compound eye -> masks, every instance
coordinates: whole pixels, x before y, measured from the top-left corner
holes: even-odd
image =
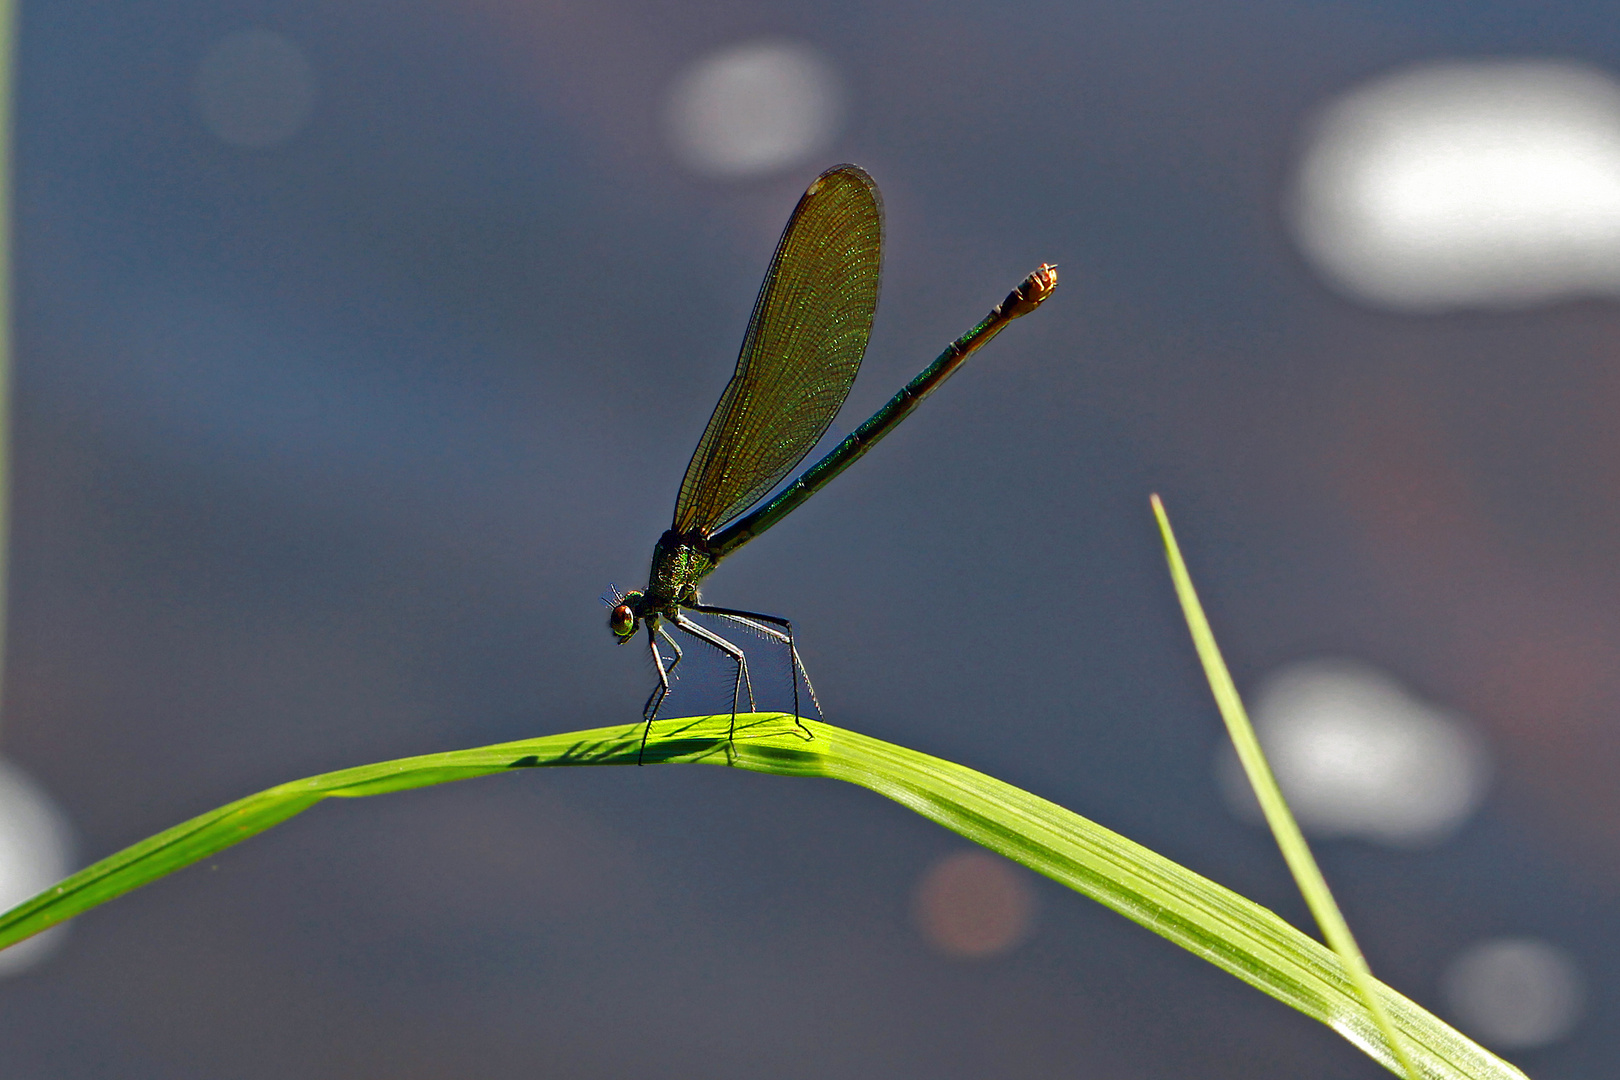
[[[636,616],[629,605],[622,603],[612,609],[609,620],[610,629],[617,636],[621,638],[630,637],[636,630]]]

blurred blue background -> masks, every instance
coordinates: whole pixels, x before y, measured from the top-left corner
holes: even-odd
[[[1066,4],[225,3],[26,5],[19,58],[15,528],[3,753],[71,825],[79,865],[223,802],[286,779],[379,759],[636,720],[653,675],[642,649],[613,649],[598,594],[639,585],[694,444],[728,375],[770,249],[802,187],[825,166],[854,160],[881,184],[889,214],[884,289],[865,369],[837,426],[850,429],[1042,260],[1062,264],[1063,288],[1039,314],[1013,326],[869,457],[709,579],[710,601],[791,616],[828,720],[971,765],[1075,809],[1307,924],[1271,841],[1221,794],[1221,730],[1172,597],[1147,499],[1163,494],[1241,687],[1254,694],[1300,661],[1349,657],[1464,734],[1474,795],[1421,843],[1323,825],[1318,853],[1377,974],[1496,1044],[1538,1079],[1607,1076],[1620,1051],[1620,561],[1620,310],[1591,282],[1505,303],[1488,291],[1407,309],[1345,284],[1300,238],[1298,175],[1333,101],[1419,62],[1531,56],[1620,70],[1620,10],[1599,4],[1212,3]],[[956,862],[962,841],[874,795],[833,783],[662,767],[543,772],[329,806],[82,918],[34,963],[0,980],[0,1075],[9,1078],[704,1076],[1374,1077],[1383,1071],[1330,1032],[1089,902],[1026,873]],[[1568,1007],[1530,1036],[1491,1026],[1464,986],[1470,948],[1501,939],[1541,943]],[[951,938],[952,865],[1010,915],[1003,936]]]

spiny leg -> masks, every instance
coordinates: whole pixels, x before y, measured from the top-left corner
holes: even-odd
[[[823,718],[821,708],[806,668],[797,652],[793,628],[790,621],[771,616],[761,616],[756,614],[746,618],[736,615],[728,616],[777,641],[788,645],[793,664],[811,697],[813,705],[818,714],[818,719]],[[760,618],[775,622],[787,628],[785,633],[767,626],[757,625],[750,620]],[[795,708],[797,716],[798,699],[795,686]]]
[[[677,611],[672,619],[679,628],[718,649],[734,660],[738,667],[734,683],[731,722],[728,732],[728,741],[734,740],[735,720],[739,699],[748,676],[746,655],[738,646]],[[749,693],[750,707],[755,706],[749,681]]]
[[[748,671],[746,655],[740,647],[678,612],[675,621],[677,626],[727,655],[738,666],[733,691],[733,719],[745,687],[751,708],[755,706],[751,688],[751,678]]]
[[[659,635],[671,646],[674,652],[674,658],[668,665],[668,674],[674,678],[676,668],[685,656],[675,638],[661,625],[658,629]]]
[[[756,699],[752,689],[751,680],[751,673],[744,663],[741,674],[742,685],[750,705],[750,711],[757,711]],[[674,639],[668,635],[667,631],[661,631],[668,640],[674,645]],[[763,631],[766,628],[758,627],[752,627],[754,629]],[[672,663],[671,670],[673,672],[674,665]],[[742,622],[747,622],[744,620],[736,620]],[[732,648],[737,648],[734,644]]]
[[[748,700],[751,711],[757,711],[756,699],[752,689],[751,678],[751,673],[745,662],[741,668],[741,687]],[[736,661],[736,656],[722,649],[722,651]],[[738,696],[734,691],[734,712]],[[714,644],[713,642],[706,639],[701,639],[710,644]],[[733,648],[737,648],[739,653],[741,649],[733,644]],[[670,669],[673,670],[673,664]]]
[[[768,639],[788,646],[790,651],[790,680],[792,687],[795,722],[808,737],[813,737],[808,729],[804,727],[799,716],[800,711],[797,679],[802,676],[820,718],[821,710],[806,670],[797,652],[790,624],[785,620],[778,620],[774,617],[764,616],[789,627],[787,633],[753,620],[762,616],[750,612],[749,617],[729,611],[704,608],[702,613],[714,615],[746,627]]]
[[[652,724],[660,707],[670,691],[669,675],[657,646],[657,638],[661,632],[665,638],[670,636],[659,627],[654,627],[650,622],[647,626],[649,645],[657,672],[659,681],[644,707],[644,730],[638,754],[638,765],[643,764],[644,755]],[[676,645],[676,664],[681,659],[681,652]]]
[[[802,677],[819,718],[824,720],[824,714],[801,657],[797,653],[793,627],[790,621],[784,618],[759,613],[701,605],[693,605],[691,610],[728,618],[740,623],[771,639],[788,645],[790,652],[790,678],[793,684],[793,698],[795,722],[807,736],[814,737],[803,724],[799,714],[798,678]]]
[[[788,645],[790,652],[790,680],[792,684],[795,721],[808,737],[814,737],[801,723],[797,681],[801,676],[810,695],[819,719],[824,716],[806,668],[797,652],[792,624],[789,620],[757,613],[743,613],[725,609],[702,609],[707,613],[731,620],[749,628],[771,640]],[[756,619],[770,622],[786,628],[785,632],[755,621]]]

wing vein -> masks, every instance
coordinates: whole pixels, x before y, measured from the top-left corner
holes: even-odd
[[[855,165],[842,165],[821,174],[800,199],[780,239],[755,304],[734,373],[721,396],[690,461],[677,498],[673,528],[677,533],[712,533],[759,501],[799,464],[827,430],[848,395],[863,356],[877,302],[883,226],[881,200],[873,180]]]

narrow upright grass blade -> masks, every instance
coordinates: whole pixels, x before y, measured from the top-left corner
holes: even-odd
[[[1271,771],[1201,605],[1160,498],[1155,494],[1150,499],[1162,536],[1176,592],[1207,679],[1240,760],[1286,862],[1322,932],[1339,957],[1391,1049],[1402,1073],[1411,1080],[1421,1079],[1376,991],[1374,978]]]
[[[831,777],[864,786],[1088,896],[1329,1026],[1374,1058],[1391,1066],[1389,1044],[1335,955],[1263,907],[1111,831],[1046,800],[962,766],[816,721],[775,714],[739,714],[734,741],[728,739],[730,715],[662,721],[646,745],[645,762],[717,764],[782,775]],[[375,795],[522,768],[634,764],[638,758],[641,724],[551,736],[367,765],[284,784],[211,811],[108,857],[0,916],[0,948],[11,944],[247,838],[327,798]],[[1524,1080],[1524,1075],[1393,990],[1374,983],[1380,1000],[1425,1077],[1435,1080]]]

